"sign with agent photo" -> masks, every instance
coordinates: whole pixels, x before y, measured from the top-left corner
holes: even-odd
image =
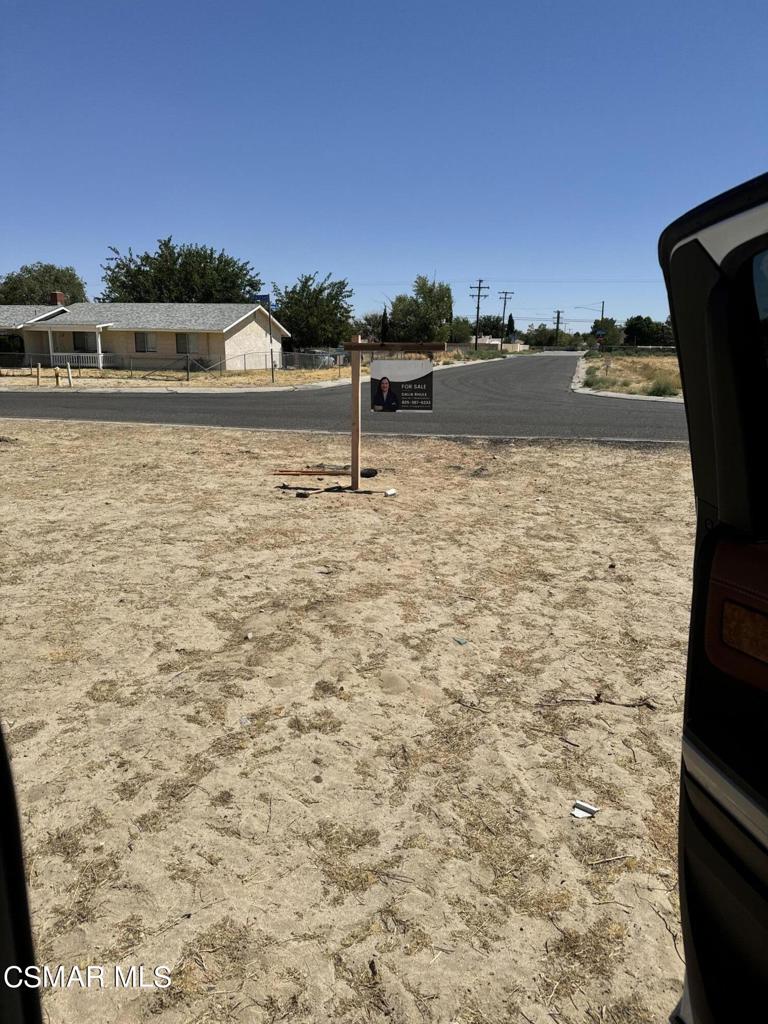
[[[433,365],[431,360],[421,359],[383,360],[374,358],[370,363],[371,385],[371,410],[379,412],[431,412],[433,391]]]

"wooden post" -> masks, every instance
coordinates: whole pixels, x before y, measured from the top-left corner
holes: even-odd
[[[186,358],[186,379],[188,383],[190,380],[190,355],[187,351]]]
[[[40,386],[41,369],[41,365],[38,361],[36,369],[37,386]]]
[[[60,371],[58,366],[55,366],[54,369],[56,387],[60,387]]]
[[[68,383],[70,388],[73,386],[72,381],[72,376],[71,367],[68,361],[66,364],[68,379]]]
[[[352,409],[351,454],[351,490],[359,490],[360,482],[360,457],[361,435],[361,390],[360,386],[361,352],[352,348],[351,353],[351,375]],[[358,335],[351,340],[359,345],[362,337]]]

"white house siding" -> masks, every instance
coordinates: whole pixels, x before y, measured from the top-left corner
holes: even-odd
[[[102,352],[120,356],[127,367],[131,359],[161,365],[164,359],[168,363],[181,358],[176,350],[176,332],[164,331],[149,332],[155,340],[155,350],[148,353],[136,351],[134,331],[103,329],[102,334]],[[218,362],[224,358],[223,335],[218,333],[186,332],[195,334],[197,340],[191,355],[207,362]],[[48,330],[24,330],[25,353],[48,357]],[[53,330],[54,353],[74,353],[73,331]]]
[[[226,370],[234,371],[248,369],[269,369],[270,340],[268,326],[268,316],[263,314],[263,323],[253,319],[225,335]],[[282,348],[280,333],[273,324],[273,342],[272,351],[275,361],[279,365]]]

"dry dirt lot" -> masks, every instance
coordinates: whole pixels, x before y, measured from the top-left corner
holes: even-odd
[[[216,430],[2,421],[1,714],[20,800],[39,962],[172,966],[170,990],[56,991],[44,1000],[49,1024],[296,1022],[659,1024],[679,996],[683,968],[675,882],[675,818],[693,511],[687,452],[671,448],[638,449],[570,443],[501,444],[415,439],[365,439],[365,463],[384,470],[373,484],[398,488],[397,497],[324,493],[302,500],[276,488],[275,466],[347,460],[344,438]],[[597,817],[579,822],[568,814],[575,798],[599,804]]]

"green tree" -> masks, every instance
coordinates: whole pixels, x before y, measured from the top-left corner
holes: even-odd
[[[502,320],[501,316],[489,314],[483,315],[479,318],[479,331],[481,336],[496,338],[501,338]]]
[[[603,348],[610,349],[621,345],[623,341],[623,332],[617,325],[615,319],[611,318],[598,318],[593,322],[591,333],[596,340]]]
[[[453,344],[464,345],[469,343],[474,337],[474,327],[468,318],[459,316],[453,318],[450,331],[450,342]]]
[[[320,281],[316,273],[301,275],[294,285],[281,288],[274,284],[276,304],[275,315],[291,333],[291,339],[285,339],[292,349],[326,347],[334,347],[347,341],[354,332],[352,309],[350,302],[353,292],[346,279],[332,280],[330,273]],[[370,318],[378,315],[380,328],[380,314],[369,314]]]
[[[109,247],[112,254],[102,266],[104,290],[98,301],[108,302],[254,302],[262,287],[262,281],[248,261],[237,259],[222,250],[218,252],[211,247],[195,244],[176,244],[170,237],[158,240],[157,251],[136,254],[129,248],[126,256],[114,247]]]
[[[450,338],[452,315],[452,290],[447,283],[431,281],[424,275],[418,275],[414,282],[412,295],[397,295],[392,302],[389,323],[389,337],[395,341],[421,342],[446,341]]]
[[[666,338],[667,334],[666,325],[649,317],[633,316],[625,320],[624,332],[626,344],[634,346],[657,346],[667,344]]]
[[[512,314],[510,314],[507,321],[506,338],[512,340],[515,336],[515,323],[514,318]]]
[[[561,329],[556,343],[556,330],[554,326],[541,323],[535,326],[531,323],[520,340],[529,345],[536,347],[552,347],[557,343],[557,347],[571,347],[575,342],[573,335]]]
[[[383,328],[385,323],[386,309],[383,314],[376,312],[369,312],[358,318],[353,321],[352,330],[352,334],[360,334],[364,341],[374,341],[379,342],[384,340]]]
[[[0,278],[0,304],[39,305],[50,305],[50,293],[57,291],[64,292],[66,302],[71,303],[86,301],[85,284],[72,266],[60,266],[50,263],[37,262],[22,266],[16,271],[10,272]]]

